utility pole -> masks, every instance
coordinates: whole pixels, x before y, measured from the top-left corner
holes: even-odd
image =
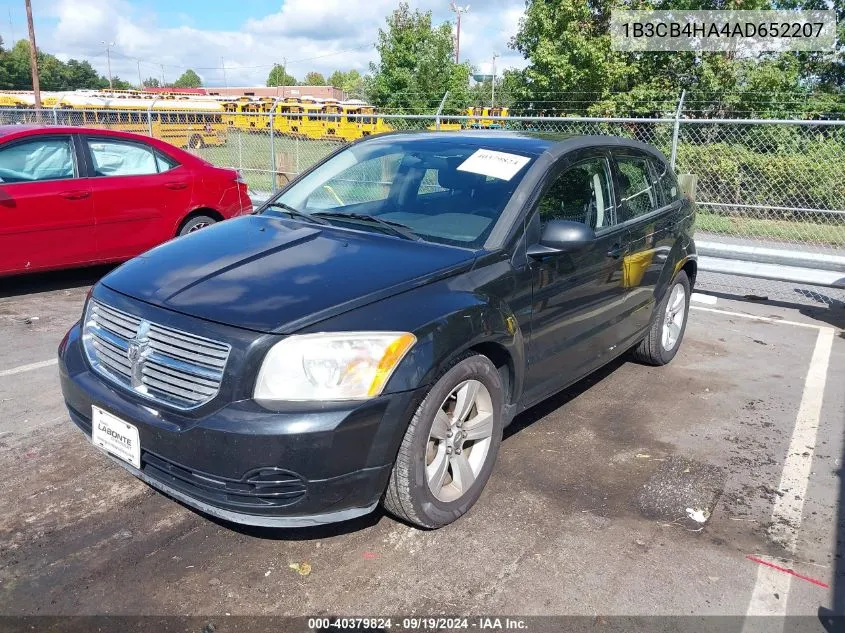
[[[41,117],[41,103],[40,86],[37,62],[37,50],[31,4],[31,0],[25,0],[29,36],[30,46],[30,55],[32,79],[33,90],[36,112],[36,118],[40,123]]]
[[[451,10],[457,15],[456,36],[456,64],[460,64],[460,40],[461,20],[462,14],[468,13],[470,9],[470,4],[463,7],[459,6],[452,2],[450,6]]]
[[[161,86],[163,89],[166,85],[165,76],[165,65],[161,63]]]
[[[491,94],[491,108],[495,107],[495,93],[496,71],[496,60],[499,54],[494,52],[492,60],[492,71]]]
[[[221,57],[221,65],[223,74],[224,82],[225,87],[228,88],[228,84],[224,59],[225,58]]]
[[[140,60],[135,60],[137,61],[137,65],[139,82],[139,90],[143,90],[144,87],[141,73],[140,64]]]
[[[111,70],[110,61],[110,47],[114,47],[114,42],[110,42],[102,41],[102,43],[105,47],[106,52],[107,56],[108,74],[109,84],[109,90],[112,91],[113,87]]]

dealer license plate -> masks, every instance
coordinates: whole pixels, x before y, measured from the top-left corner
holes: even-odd
[[[139,433],[137,427],[98,407],[92,405],[92,443],[99,448],[131,464],[136,468],[140,470],[140,448]]]

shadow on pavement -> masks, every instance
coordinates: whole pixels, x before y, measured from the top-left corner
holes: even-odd
[[[102,277],[115,268],[115,265],[101,265],[91,267],[39,273],[33,273],[0,278],[0,298],[12,297],[58,290],[64,290],[94,285]]]
[[[834,299],[829,298],[829,305],[809,305],[798,296],[794,302],[764,298],[755,298],[704,289],[697,289],[697,291],[722,299],[737,301],[747,301],[754,304],[798,310],[801,314],[819,322],[827,324],[840,329],[845,329],[845,304]]]

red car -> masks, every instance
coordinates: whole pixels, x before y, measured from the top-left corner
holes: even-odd
[[[251,212],[252,208],[246,185],[236,170],[219,168],[165,142],[137,134],[77,127],[53,127],[9,125],[0,127],[0,275],[81,266],[127,260],[167,240],[229,218]]]

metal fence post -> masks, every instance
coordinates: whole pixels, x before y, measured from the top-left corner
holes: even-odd
[[[269,117],[270,136],[271,170],[272,184],[271,189],[274,194],[277,190],[276,179],[276,163],[275,144],[274,113],[272,109],[270,110]]]
[[[157,101],[159,97],[157,97],[152,100],[147,110],[148,127],[149,135],[153,138],[153,130],[151,113],[154,105]]]
[[[440,131],[440,117],[445,104],[445,102],[449,94],[449,91],[446,91],[443,96],[436,113],[435,122],[435,126],[436,130]]]
[[[52,109],[52,113],[53,123],[54,125],[58,125],[57,113],[57,109],[61,100],[62,99],[59,99]]]
[[[675,168],[677,153],[677,148],[679,133],[680,121],[685,95],[685,90],[682,91],[678,104],[676,112],[674,126],[672,143],[670,160],[670,164],[673,170]]]

